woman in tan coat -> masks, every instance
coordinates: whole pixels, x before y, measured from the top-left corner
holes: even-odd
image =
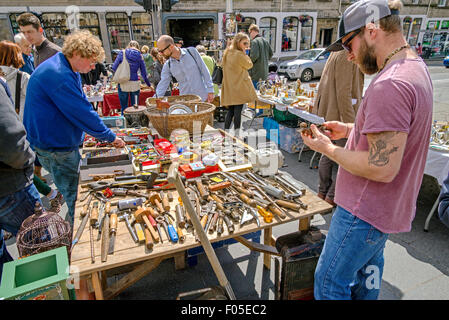
[[[223,76],[221,94],[221,105],[229,108],[225,120],[225,129],[229,129],[231,125],[232,119],[234,119],[234,130],[240,129],[241,115],[243,104],[256,101],[257,95],[248,72],[253,66],[251,59],[245,52],[249,49],[250,41],[248,36],[243,33],[238,33],[234,38],[229,48],[225,50],[222,63],[223,72]]]

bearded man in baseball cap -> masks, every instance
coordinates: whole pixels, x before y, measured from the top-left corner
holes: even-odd
[[[402,4],[399,0],[359,0],[346,9],[339,23],[339,38],[326,49],[332,51],[347,50],[349,60],[358,65],[364,74],[376,74],[365,93],[354,124],[333,121],[324,123],[326,135],[319,131],[315,125],[311,126],[312,134],[302,134],[303,142],[314,150],[321,153],[340,165],[337,176],[335,202],[337,206],[334,212],[327,237],[315,271],[314,295],[316,299],[378,299],[384,264],[384,249],[389,233],[410,232],[416,209],[416,201],[422,180],[430,140],[433,100],[433,89],[428,70],[424,62],[409,46],[403,35],[399,14]],[[336,146],[330,141],[348,138],[345,148]]]

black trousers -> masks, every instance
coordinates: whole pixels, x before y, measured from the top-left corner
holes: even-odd
[[[225,129],[229,129],[231,125],[232,119],[234,119],[234,129],[236,130],[240,128],[241,120],[241,115],[243,107],[243,104],[239,105],[227,106],[228,111],[226,115],[225,122]]]

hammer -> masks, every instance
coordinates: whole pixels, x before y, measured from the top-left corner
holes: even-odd
[[[156,206],[156,207],[160,214],[166,212],[161,202],[162,201],[159,194],[155,192],[151,192],[149,196],[149,199],[152,204]]]
[[[134,212],[134,216],[135,216],[137,222],[140,223],[144,222],[147,227],[150,231],[151,235],[153,238],[155,242],[159,242],[159,237],[157,233],[154,229],[148,218],[149,210],[145,209],[147,208],[138,207],[138,209]],[[151,237],[148,238],[150,239],[146,239],[146,244],[148,249],[150,249],[153,247],[153,243],[151,239]]]

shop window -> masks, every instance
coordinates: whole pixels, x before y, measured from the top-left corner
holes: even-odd
[[[438,2],[438,6],[441,7],[447,6],[446,5],[446,0],[439,0]]]
[[[124,49],[128,44],[130,40],[130,33],[128,21],[128,16],[124,13],[106,13],[106,23],[108,31],[109,38],[111,50],[118,49]]]
[[[442,20],[441,29],[441,30],[445,30],[449,29],[449,20],[444,20],[443,22]]]
[[[409,39],[409,43],[412,47],[413,46],[417,45],[417,41],[421,27],[422,22],[422,18],[414,18],[413,21],[411,29],[411,31]]]
[[[67,15],[64,13],[42,13],[42,22],[46,37],[52,42],[61,47],[63,46],[64,40],[66,36],[70,33],[70,31],[67,26]]]
[[[412,22],[412,18],[410,17],[405,17],[402,24],[403,26],[403,34],[406,39],[407,39],[410,29]]]
[[[13,38],[10,32],[9,22],[7,16],[5,15],[0,15],[0,39],[13,41]]]
[[[151,15],[147,13],[140,13],[134,12],[136,13],[132,13],[131,20],[132,21],[133,39],[137,41],[141,46],[145,45],[149,45],[153,40],[153,28],[152,24]]]
[[[18,33],[20,33],[20,29],[17,23],[17,19],[20,14],[21,13],[13,13],[9,15],[10,22],[12,30],[14,35]]]
[[[96,13],[80,13],[79,16],[79,25],[80,29],[85,29],[89,30],[92,34],[96,36],[101,40],[101,35],[98,16]]]
[[[277,21],[275,18],[269,17],[265,17],[260,19],[260,23],[259,28],[260,33],[270,44],[271,48],[275,51],[276,45],[276,29]]]
[[[237,24],[237,28],[238,32],[243,32],[249,34],[248,30],[251,24],[256,24],[256,19],[252,17],[243,17]]]
[[[312,44],[312,36],[313,18],[307,15],[302,15],[299,17],[299,21],[301,24],[301,33],[300,50],[307,50],[311,48]]]
[[[296,17],[287,17],[283,19],[282,40],[281,52],[296,51],[297,49],[297,41],[298,35],[299,19]]]

